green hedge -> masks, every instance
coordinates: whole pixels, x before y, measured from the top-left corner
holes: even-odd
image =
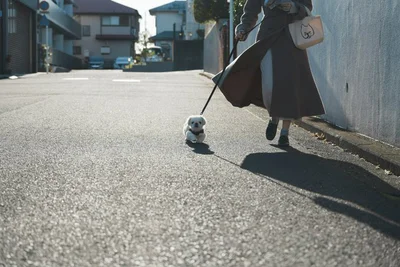
[[[229,18],[229,3],[225,0],[195,0],[194,3],[194,14],[195,20],[199,23],[204,23],[210,21],[217,21],[220,19]]]
[[[229,3],[225,0],[194,0],[194,14],[195,20],[199,23],[203,23],[211,21],[217,21],[220,19],[229,19]],[[234,22],[236,26],[240,22],[240,18],[243,12],[243,7],[246,1],[247,0],[234,0]]]

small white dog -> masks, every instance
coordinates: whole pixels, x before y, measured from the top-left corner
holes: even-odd
[[[183,127],[183,132],[187,141],[189,141],[193,143],[203,143],[204,140],[206,136],[205,132],[204,132],[206,121],[204,117],[200,115],[194,115],[188,117]]]

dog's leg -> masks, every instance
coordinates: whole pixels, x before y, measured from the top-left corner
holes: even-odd
[[[203,143],[205,139],[206,135],[203,133],[202,133],[198,135],[197,140],[198,143]]]
[[[189,131],[186,133],[186,140],[187,140],[193,143],[197,143],[197,139],[195,135]]]

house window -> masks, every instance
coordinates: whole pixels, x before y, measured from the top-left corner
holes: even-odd
[[[102,26],[129,26],[129,16],[125,15],[120,15],[122,16],[103,16],[102,19]]]
[[[103,17],[102,18],[102,25],[105,26],[119,26],[120,20],[119,16],[105,16]]]
[[[17,23],[16,18],[17,20],[17,14],[15,5],[13,1],[9,1],[8,12],[8,33],[12,34],[13,33],[17,33]]]
[[[82,35],[85,36],[90,36],[90,25],[86,25],[82,26]]]
[[[104,55],[109,55],[111,51],[110,52],[110,47],[108,46],[102,46],[101,49],[101,54]]]
[[[81,47],[82,46],[73,46],[73,55],[81,55],[82,54]]]

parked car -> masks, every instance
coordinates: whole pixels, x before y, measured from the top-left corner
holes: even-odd
[[[133,57],[119,57],[115,59],[114,64],[114,69],[127,69],[131,68],[134,64],[134,60]]]
[[[142,61],[151,62],[162,62],[164,61],[164,57],[165,55],[162,48],[158,46],[152,46],[154,47],[147,48],[147,55],[145,59],[143,57]]]
[[[88,64],[88,68],[91,69],[103,69],[104,67],[104,59],[103,57],[93,56],[91,57],[89,57]]]

